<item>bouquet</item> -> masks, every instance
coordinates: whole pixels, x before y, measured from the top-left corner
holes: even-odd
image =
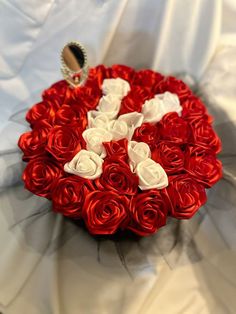
[[[30,123],[31,130],[21,135],[18,145],[23,152],[23,160],[27,163],[23,175],[24,187],[36,195],[52,200],[52,210],[72,219],[84,222],[89,232],[94,235],[109,235],[129,230],[140,236],[146,236],[154,233],[165,224],[168,216],[178,219],[190,219],[207,200],[205,189],[212,187],[222,177],[222,166],[216,155],[221,151],[221,142],[212,127],[212,118],[208,113],[204,104],[183,81],[171,76],[165,76],[151,70],[142,70],[138,71],[123,65],[114,65],[110,67],[100,65],[89,70],[88,78],[84,84],[76,88],[72,89],[64,79],[56,83],[42,93],[42,100],[27,111],[26,120]]]

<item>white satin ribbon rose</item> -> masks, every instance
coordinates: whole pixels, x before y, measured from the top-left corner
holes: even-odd
[[[142,113],[144,116],[144,122],[155,123],[159,122],[165,114],[166,114],[170,112],[177,112],[180,116],[182,109],[182,108],[180,104],[179,99],[177,95],[169,92],[166,92],[162,94],[155,95],[155,97],[149,100],[146,100],[142,108]]]
[[[105,96],[102,96],[97,107],[98,112],[106,114],[109,119],[115,119],[117,116],[119,112],[121,104],[121,100],[114,95],[113,94],[109,94]]]
[[[91,151],[83,150],[81,150],[74,156],[72,160],[64,165],[64,168],[65,172],[80,176],[81,177],[88,179],[95,179],[99,177],[102,173],[102,168],[103,160],[100,156],[95,153]]]
[[[161,119],[163,115],[162,102],[157,99],[153,98],[149,100],[146,100],[142,108],[142,112],[144,117],[144,122],[155,123],[161,120]]]
[[[129,128],[126,122],[117,120],[114,120],[109,122],[109,126],[108,130],[110,131],[112,135],[112,139],[115,140],[119,140],[123,138],[127,138],[129,134]]]
[[[103,142],[110,142],[112,139],[112,134],[108,131],[106,129],[100,128],[92,128],[85,130],[82,135],[86,143],[86,146],[87,150],[92,151],[99,155],[103,159],[106,155],[105,147],[103,146]]]
[[[130,90],[130,85],[126,80],[119,78],[113,78],[109,79],[104,79],[103,81],[102,88],[103,94],[107,95],[111,94],[114,95],[120,99],[126,96]]]
[[[179,98],[178,98],[177,94],[175,94],[170,92],[166,92],[164,93],[155,95],[155,99],[160,99],[158,100],[162,101],[163,110],[164,114],[171,112],[177,112],[180,117],[182,111],[182,107],[180,104]]]
[[[148,158],[138,163],[138,164],[134,172],[138,175],[139,179],[139,185],[140,189],[145,190],[157,188],[155,189],[162,189],[168,186],[168,178],[166,173],[160,164],[156,163],[153,159]]]
[[[88,124],[87,129],[92,128],[99,128],[108,129],[109,124],[110,120],[108,116],[104,113],[98,111],[92,110],[90,111],[88,111],[87,116]]]
[[[127,136],[128,140],[132,140],[131,139],[134,133],[135,129],[142,125],[143,121],[144,118],[142,113],[135,112],[131,112],[131,113],[124,114],[119,116],[118,119],[118,121],[124,121],[127,125],[129,129],[129,132]]]
[[[151,152],[149,147],[146,143],[142,142],[130,141],[128,144],[128,150],[129,162],[131,170],[134,171],[137,166],[140,162],[145,160],[151,156]]]

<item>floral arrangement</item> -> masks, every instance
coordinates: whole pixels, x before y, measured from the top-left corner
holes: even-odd
[[[84,85],[74,89],[70,88],[66,81],[59,81],[43,92],[42,101],[34,105],[27,113],[26,119],[30,124],[32,130],[21,135],[18,145],[23,152],[23,160],[27,162],[23,177],[26,189],[37,195],[51,200],[53,210],[73,219],[83,221],[91,234],[98,235],[113,234],[127,229],[141,236],[146,236],[154,233],[165,224],[168,216],[180,219],[190,219],[207,200],[205,189],[213,186],[222,177],[222,165],[215,155],[221,151],[221,142],[212,127],[212,119],[203,103],[184,82],[171,76],[166,77],[151,70],[136,71],[128,66],[116,65],[109,68],[100,65],[91,69],[87,80]]]

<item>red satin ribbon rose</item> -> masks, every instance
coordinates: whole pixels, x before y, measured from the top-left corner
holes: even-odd
[[[170,204],[166,195],[165,189],[161,190],[151,190],[140,193],[133,197],[130,209],[130,214],[131,220],[127,228],[131,230],[135,233],[141,236],[146,236],[155,233],[158,229],[166,224],[167,214],[168,213]]]
[[[169,214],[173,217],[179,219],[188,219],[192,217],[196,212],[207,200],[204,186],[196,181],[195,179],[191,177],[187,174],[184,174],[173,177],[172,178],[167,189],[167,191],[171,205]]]
[[[55,181],[60,177],[62,177],[64,172],[62,170],[58,165],[52,158],[48,157],[40,157],[29,161],[24,171],[22,176],[26,189],[39,196],[51,199],[51,193],[52,187]]]
[[[128,216],[127,212],[129,207],[129,201],[127,197],[123,195],[120,195],[114,191],[96,191],[89,193],[85,199],[82,214],[87,227],[91,234],[113,234],[119,229],[117,228],[124,229],[127,224]]]
[[[93,190],[93,186],[89,180],[84,179],[77,176],[67,176],[69,177],[60,178],[56,181],[52,187],[52,196],[53,210],[64,215],[65,216],[76,219],[80,219],[82,214],[82,210],[86,196],[90,192]]]

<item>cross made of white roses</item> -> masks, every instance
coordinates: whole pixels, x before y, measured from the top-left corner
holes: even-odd
[[[71,161],[64,165],[64,170],[69,173],[88,179],[95,179],[101,176],[103,163],[106,156],[106,151],[103,142],[108,142],[112,140],[119,140],[125,138],[128,140],[128,153],[130,169],[139,177],[139,185],[140,189],[145,190],[156,188],[161,189],[168,186],[168,178],[166,173],[162,166],[151,158],[151,152],[148,144],[131,140],[136,128],[140,127],[144,122],[155,123],[161,120],[164,115],[169,112],[177,112],[180,116],[182,109],[179,99],[177,95],[169,92],[158,94],[153,98],[144,102],[141,113],[135,111],[128,114],[118,115],[123,97],[127,95],[131,88],[128,82],[120,78],[114,78],[110,79],[104,79],[102,86],[103,95],[100,99],[96,110],[92,110],[87,113],[88,123],[87,127],[82,135],[86,143],[86,150],[83,149],[76,154]]]

